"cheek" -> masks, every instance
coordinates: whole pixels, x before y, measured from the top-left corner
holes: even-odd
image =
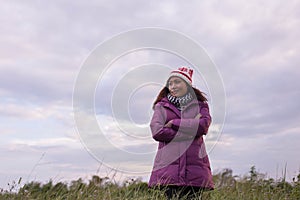
[[[185,88],[183,89],[184,93],[187,93],[188,89],[187,91],[187,88]]]
[[[187,91],[187,86],[184,84],[183,84],[180,86],[181,90],[186,91]]]

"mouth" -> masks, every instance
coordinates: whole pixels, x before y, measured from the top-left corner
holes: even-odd
[[[178,90],[175,90],[171,91],[172,94],[174,94],[178,93]]]

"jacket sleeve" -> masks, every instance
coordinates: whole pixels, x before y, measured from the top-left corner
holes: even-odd
[[[189,133],[189,134],[194,136],[195,137],[199,137],[203,135],[206,135],[208,131],[208,129],[211,123],[211,117],[209,112],[209,108],[207,103],[201,103],[200,106],[200,111],[201,117],[198,119],[193,119],[195,118],[189,119],[174,119],[172,123],[172,129],[178,131],[178,130],[185,133]]]
[[[170,127],[164,127],[164,126],[166,123],[166,113],[161,105],[157,104],[156,104],[154,109],[154,113],[152,118],[151,121],[150,126],[152,134],[153,139],[157,141],[164,142],[169,142],[174,139],[177,141],[178,140],[188,140],[193,138],[190,135],[184,134]]]

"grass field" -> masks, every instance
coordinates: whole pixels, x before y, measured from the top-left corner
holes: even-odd
[[[16,182],[9,184],[9,189],[7,190],[0,189],[0,199],[52,199],[66,199],[70,200],[77,199],[110,199],[108,200],[127,199],[129,200],[134,199],[144,200],[149,199],[165,199],[163,192],[157,190],[149,189],[146,183],[139,180],[132,180],[126,181],[120,185],[115,183],[107,177],[102,178],[96,175],[94,175],[89,181],[85,182],[81,179],[75,180],[68,183],[59,182],[54,184],[51,180],[48,183],[42,184],[38,182],[33,182],[27,183],[21,186],[21,178]],[[203,192],[199,198],[204,200],[209,199],[214,200],[219,199],[246,200],[250,199],[261,200],[269,199],[272,200],[283,199],[300,200],[300,174],[296,177],[294,177],[292,182],[286,182],[284,177],[278,180],[275,180],[271,178],[266,179],[264,175],[257,172],[253,166],[247,175],[243,177],[233,176],[232,170],[228,169],[225,169],[219,173],[214,175],[215,190],[211,191]]]

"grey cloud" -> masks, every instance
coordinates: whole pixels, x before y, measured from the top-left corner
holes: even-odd
[[[288,127],[293,127],[298,126],[296,122],[300,119],[299,104],[295,99],[299,98],[299,93],[297,87],[299,80],[297,77],[299,72],[278,70],[274,72],[272,71],[267,74],[260,74],[248,75],[252,78],[245,78],[240,83],[236,82],[237,86],[235,90],[233,87],[228,95],[227,118],[227,125],[233,128],[231,131],[236,132],[236,134],[241,135],[252,133],[272,134],[273,132],[284,129]],[[284,76],[288,76],[290,78],[285,78]]]

